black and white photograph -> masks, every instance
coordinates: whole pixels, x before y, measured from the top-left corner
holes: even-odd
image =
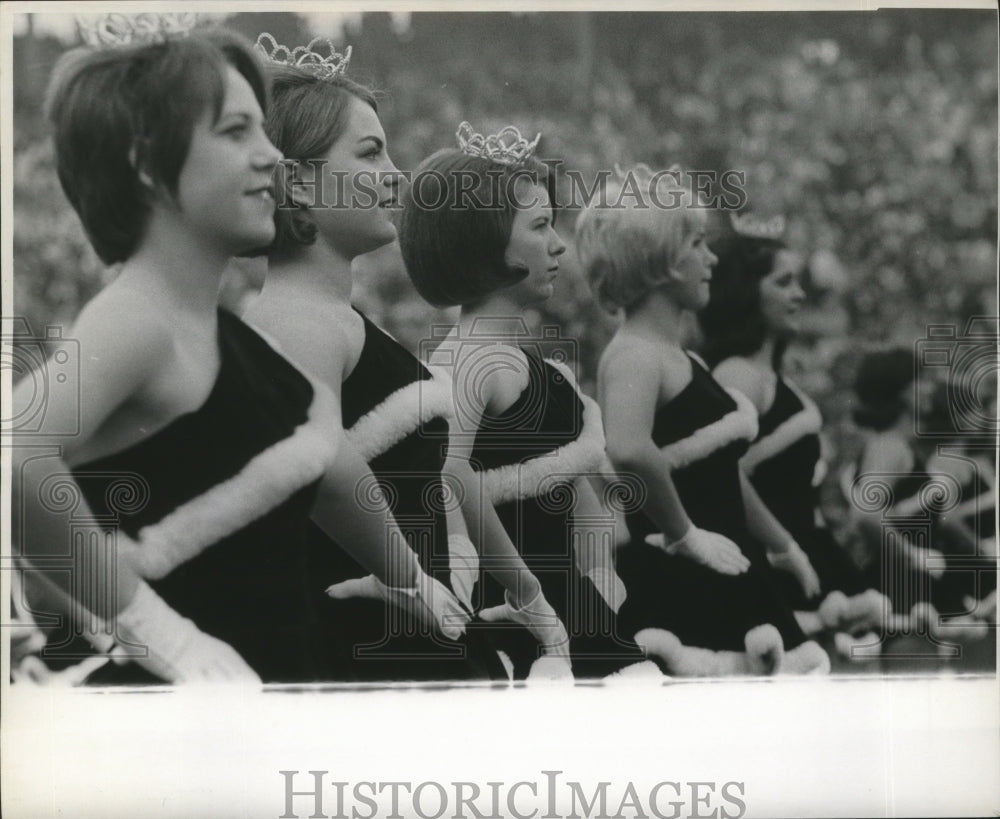
[[[1000,815],[1000,698],[997,685],[998,187],[998,12],[993,4],[585,3],[379,2],[357,3],[4,3],[0,11],[2,158],[2,465],[0,782],[4,817],[650,818]]]

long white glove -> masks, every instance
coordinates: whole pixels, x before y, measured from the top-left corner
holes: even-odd
[[[779,553],[768,553],[768,560],[774,568],[792,574],[799,582],[807,598],[812,598],[819,594],[821,586],[819,578],[807,556],[797,543],[791,540],[785,552]]]
[[[117,634],[127,643],[146,647],[146,657],[128,655],[122,646],[115,647],[111,657],[119,662],[131,660],[157,676],[171,683],[218,682],[261,682],[258,676],[230,645],[203,632],[190,620],[183,617],[169,606],[145,582],[140,582],[133,600],[117,615]]]
[[[422,571],[417,574],[416,584],[410,588],[388,587],[373,575],[342,581],[327,588],[326,593],[333,599],[363,598],[380,600],[391,604],[416,616],[424,626],[435,629],[447,638],[454,640],[463,635],[471,616],[447,587]]]
[[[514,607],[510,601],[509,592],[505,593],[505,600],[504,604],[480,611],[479,618],[486,622],[510,621],[524,626],[543,647],[545,655],[569,657],[569,639],[565,627],[552,607],[548,602],[539,587],[538,595],[519,609]]]
[[[453,591],[458,598],[471,612],[473,608],[472,599],[474,589],[479,577],[479,557],[475,547],[467,536],[460,534],[449,534],[448,539],[450,574],[450,583]]]
[[[603,598],[610,609],[617,613],[627,596],[626,588],[623,582],[612,567],[598,565],[591,568],[586,574]]]
[[[733,541],[720,534],[701,529],[692,524],[684,535],[678,540],[665,545],[663,534],[648,534],[645,539],[648,544],[662,549],[670,555],[682,555],[715,571],[727,575],[738,575],[746,572],[750,566],[750,561]]]

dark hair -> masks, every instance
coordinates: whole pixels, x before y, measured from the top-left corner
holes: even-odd
[[[896,423],[907,406],[902,394],[913,383],[915,362],[913,349],[900,347],[887,350],[869,352],[862,359],[855,378],[854,391],[860,403],[852,409],[853,420],[860,426],[880,431],[890,428]]]
[[[513,165],[504,165],[454,149],[443,149],[425,159],[414,173],[412,184],[405,190],[399,232],[399,241],[406,269],[417,290],[426,301],[438,307],[475,304],[493,292],[523,279],[528,271],[507,266],[505,256],[518,203],[514,188],[518,180],[526,179],[547,189],[551,203],[555,203],[554,179],[544,164],[532,157]]]
[[[262,70],[249,44],[239,36],[221,29],[199,30],[182,39],[170,39],[165,42],[99,50],[75,49],[64,55],[55,66],[46,96],[46,114],[53,126],[57,171],[63,190],[79,216],[99,258],[108,265],[124,261],[135,252],[143,238],[157,189],[175,197],[179,176],[187,158],[194,124],[210,105],[214,118],[220,116],[225,94],[225,67],[232,66],[248,81],[262,109],[266,111],[268,96]],[[140,178],[140,170],[152,180],[153,191]]]
[[[766,336],[766,325],[761,311],[760,283],[773,269],[778,253],[787,247],[781,240],[747,237],[732,231],[711,245],[718,259],[712,275],[709,304],[697,315],[704,338],[703,355],[712,367],[732,356],[748,356],[760,349]],[[786,339],[779,339],[776,345],[773,366],[779,370],[786,343]]]
[[[303,70],[289,66],[271,64],[267,67],[272,101],[265,123],[265,130],[270,140],[283,154],[287,163],[305,162],[323,157],[346,130],[350,100],[354,97],[368,104],[377,112],[377,100],[372,90],[340,74],[326,79],[321,79]],[[267,252],[273,255],[283,255],[300,246],[314,244],[317,234],[316,224],[306,216],[307,208],[293,203],[289,191],[295,174],[285,173],[280,175],[286,190],[277,192],[276,201],[282,204],[275,211],[276,236]]]

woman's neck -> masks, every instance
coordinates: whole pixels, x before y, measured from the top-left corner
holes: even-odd
[[[462,307],[458,323],[463,334],[467,334],[475,323],[477,333],[485,333],[491,336],[512,337],[523,337],[531,330],[524,314],[524,306],[502,293],[497,293],[476,304]]]
[[[685,325],[690,319],[689,311],[677,304],[661,290],[653,290],[641,304],[626,314],[623,328],[642,336],[656,339],[677,347],[683,347],[685,343]]]
[[[333,250],[320,241],[298,250],[292,255],[273,258],[269,261],[268,272],[259,298],[267,300],[276,298],[305,297],[350,305],[352,291],[352,277],[351,260]]]
[[[219,291],[223,272],[230,257],[229,251],[190,235],[190,231],[180,231],[161,221],[152,220],[139,249],[123,264],[116,281],[119,286],[134,287],[149,298],[165,300],[178,310],[197,315],[214,316],[219,302]]]
[[[776,337],[768,333],[765,337],[760,347],[754,352],[746,356],[747,359],[760,368],[764,370],[769,370],[774,369],[774,355],[777,343]]]

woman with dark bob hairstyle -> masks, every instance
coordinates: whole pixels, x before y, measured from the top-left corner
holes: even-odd
[[[624,593],[612,563],[613,516],[604,509],[595,490],[603,492],[604,439],[599,408],[576,387],[574,375],[564,362],[544,357],[543,344],[528,334],[525,312],[551,296],[565,245],[554,228],[554,179],[533,153],[539,139],[529,143],[512,125],[489,137],[475,133],[467,122],[458,131],[459,148],[440,150],[419,165],[405,201],[399,239],[406,268],[419,292],[434,305],[461,307],[458,322],[443,339],[430,358],[451,370],[460,422],[452,435],[452,449],[471,464],[510,536],[568,630],[568,649],[573,676],[594,678],[612,675],[661,674],[630,638],[619,633],[615,615]],[[522,628],[525,609],[495,585],[485,585],[481,618],[497,624],[497,639],[513,662],[515,678],[527,677],[539,653]],[[586,523],[604,518],[605,529]]]
[[[624,313],[623,322],[601,357],[597,382],[611,461],[624,472],[636,475],[647,488],[642,507],[628,518],[632,541],[618,552],[618,568],[628,594],[619,616],[639,643],[660,657],[669,671],[683,675],[702,675],[824,672],[830,660],[815,642],[807,641],[778,588],[769,560],[783,561],[806,587],[814,582],[807,565],[792,554],[794,546],[768,514],[740,470],[738,461],[757,432],[757,415],[748,398],[720,386],[700,359],[684,349],[687,316],[706,307],[716,258],[705,242],[707,214],[684,184],[680,168],[658,173],[643,164],[623,173],[615,188],[642,191],[643,199],[620,197],[630,204],[609,206],[596,201],[583,210],[577,222],[577,248],[595,295],[605,307]],[[674,202],[675,207],[660,207],[656,202]]]
[[[327,530],[344,530],[337,508],[353,503],[353,486],[367,474],[337,455],[344,435],[330,392],[295,368],[249,326],[217,306],[220,279],[229,258],[268,245],[275,237],[271,175],[281,156],[263,130],[269,94],[257,57],[242,39],[220,31],[187,32],[180,15],[108,15],[89,35],[104,49],[70,51],[55,68],[48,99],[59,178],[102,261],[122,264],[116,279],[85,307],[70,334],[77,346],[56,350],[48,366],[60,374],[30,447],[15,448],[15,518],[33,586],[74,616],[69,624],[113,660],[90,677],[93,683],[223,681],[307,682],[323,679],[327,650],[318,610],[319,594],[309,594],[307,538],[310,515]],[[401,571],[386,558],[379,529],[378,549],[365,549],[363,537],[351,543],[359,556],[384,578]],[[15,406],[30,401],[41,369],[15,389]],[[36,443],[61,447],[61,455],[38,459]]]
[[[825,474],[820,438],[822,419],[814,402],[781,373],[785,347],[799,330],[799,314],[805,295],[801,285],[802,260],[781,242],[782,217],[764,223],[749,216],[732,216],[733,229],[711,246],[719,259],[712,273],[710,301],[697,316],[705,337],[704,354],[719,384],[748,396],[759,415],[759,431],[740,463],[758,494],[794,543],[800,546],[819,576],[821,593],[810,598],[794,576],[779,574],[782,589],[806,633],[881,630],[889,612],[884,596],[868,586],[858,568],[824,525],[819,505],[819,485]]]
[[[464,628],[473,607],[480,552],[491,559],[490,570],[518,601],[535,601],[540,586],[525,568],[488,503],[483,505],[467,465],[454,462],[448,450],[448,429],[453,412],[451,384],[442,374],[427,367],[351,305],[353,259],[393,242],[397,234],[391,216],[397,201],[398,172],[391,161],[373,92],[343,75],[349,55],[338,55],[328,41],[316,40],[289,53],[265,34],[257,41],[268,53],[273,105],[266,124],[267,133],[286,156],[286,171],[278,189],[277,236],[269,251],[269,266],[262,293],[249,307],[248,318],[280,341],[284,351],[336,393],[349,436],[345,449],[367,461],[392,508],[385,520],[398,522],[424,572],[434,579],[433,588],[414,590],[408,581],[386,586],[344,552],[332,548],[326,532],[314,531],[314,583],[328,592],[324,617],[350,651],[332,673],[359,681],[508,679],[503,666],[484,629]],[[464,618],[430,633],[402,615],[398,607],[413,594],[445,596]],[[536,639],[559,641],[561,629],[543,598],[531,621]],[[358,502],[364,515],[369,487],[358,488]],[[348,546],[346,532],[333,537]]]

